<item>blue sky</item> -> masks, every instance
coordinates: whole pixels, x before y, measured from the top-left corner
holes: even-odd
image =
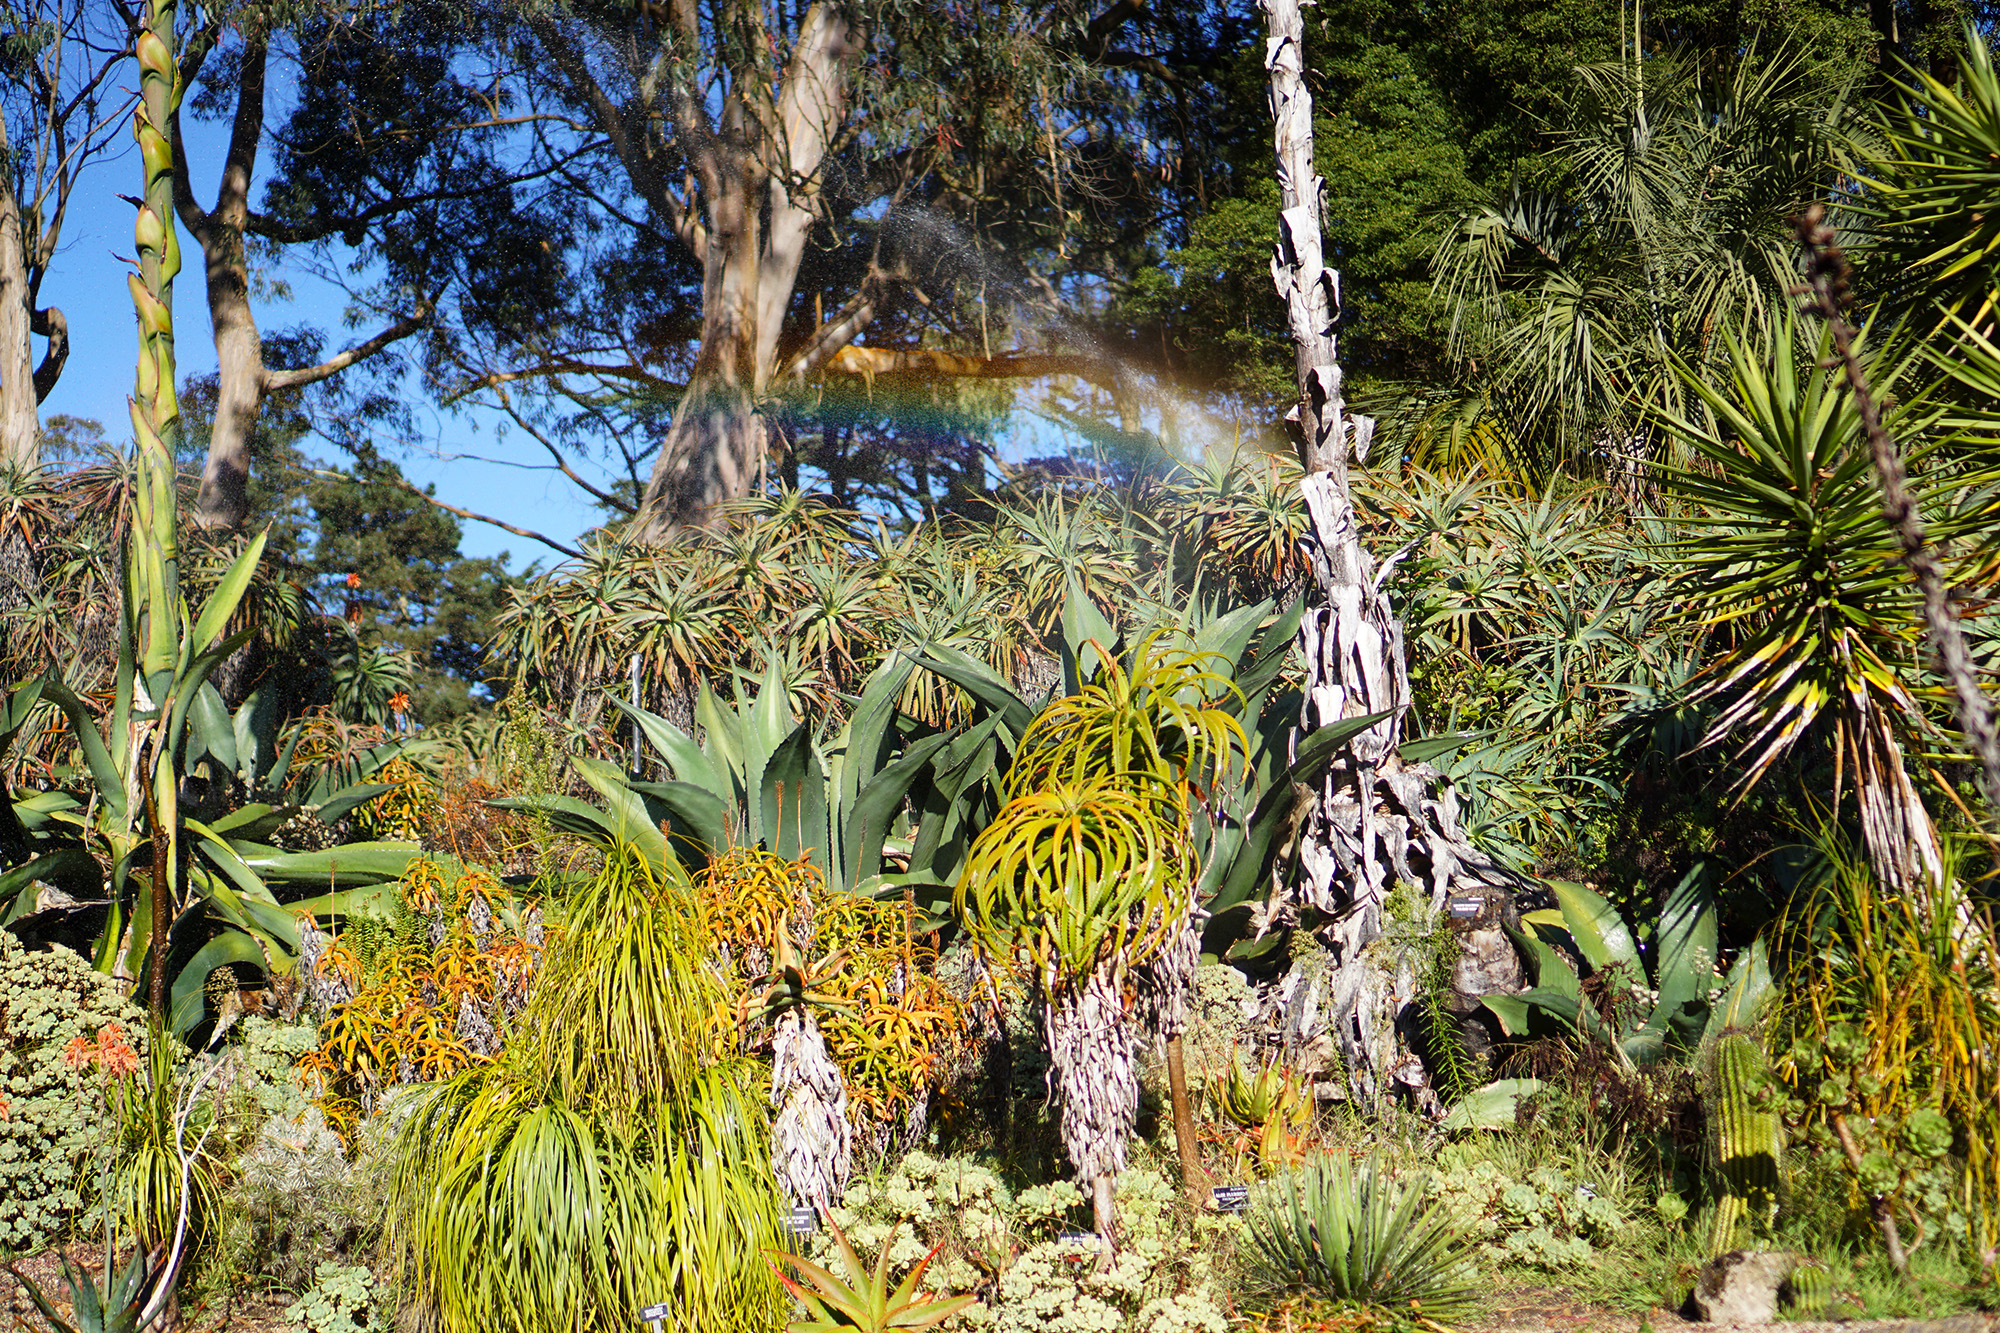
[[[127,396],[132,390],[136,337],[123,257],[132,255],[131,206],[118,196],[139,191],[138,159],[128,137],[120,135],[117,150],[86,171],[66,219],[62,248],[42,289],[41,301],[61,307],[68,318],[73,350],[64,373],[43,407],[43,418],[63,414],[97,419],[113,441],[129,441]],[[505,438],[505,421],[495,412],[442,413],[413,383],[409,393],[425,443],[423,452],[390,451],[410,478],[419,485],[435,485],[438,499],[535,530],[570,545],[602,516],[581,491],[547,466],[547,457],[533,441]],[[345,327],[346,294],[294,262],[273,276],[289,284],[292,299],[253,301],[260,329],[267,333],[304,324],[324,332],[328,356],[376,331]],[[183,235],[183,269],[174,286],[178,366],[183,379],[216,369],[198,248]],[[560,558],[547,547],[486,524],[465,522],[462,549],[469,556],[508,554],[511,569]],[[197,199],[212,200],[225,145],[225,124],[184,117]],[[1003,457],[1018,458],[1059,451],[1067,431],[1044,418],[1019,408],[999,443]],[[610,479],[581,457],[571,461],[594,481]],[[469,461],[467,454],[506,460],[513,465]]]
[[[122,151],[93,165],[82,178],[64,226],[62,248],[41,291],[42,303],[60,306],[68,320],[73,345],[65,371],[42,408],[43,419],[60,414],[97,419],[114,442],[130,440],[128,397],[133,387],[137,335],[126,279],[132,247],[132,206],[117,196],[140,191],[138,154],[121,135]],[[435,485],[439,499],[571,542],[600,517],[576,487],[556,474],[449,459],[469,453],[537,463],[512,443],[495,439],[494,422],[474,416],[442,414],[413,390],[431,453],[396,454],[407,476],[420,485]],[[326,332],[328,356],[371,333],[344,327],[345,294],[294,265],[285,271],[294,300],[255,303],[260,330],[271,331],[306,323]],[[216,369],[198,246],[183,233],[183,268],[174,288],[177,362],[182,379]],[[560,558],[546,547],[484,524],[465,522],[462,550],[473,557],[509,552],[511,568]],[[226,126],[185,118],[197,198],[212,201]]]

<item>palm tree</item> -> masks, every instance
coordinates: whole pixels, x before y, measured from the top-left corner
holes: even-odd
[[[1432,263],[1436,284],[1452,312],[1452,338],[1464,371],[1456,406],[1425,403],[1426,434],[1445,433],[1460,454],[1527,466],[1536,474],[1578,464],[1603,471],[1630,497],[1642,493],[1654,454],[1651,410],[1682,410],[1686,396],[1676,366],[1713,370],[1722,362],[1721,331],[1747,329],[1768,341],[1772,303],[1798,281],[1790,220],[1832,187],[1835,144],[1852,119],[1843,89],[1825,87],[1801,51],[1747,52],[1715,78],[1681,56],[1645,56],[1636,40],[1618,63],[1580,68],[1539,181],[1516,181],[1506,194],[1470,213],[1441,243]]]

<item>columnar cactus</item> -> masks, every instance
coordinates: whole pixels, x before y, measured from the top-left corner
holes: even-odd
[[[1779,1116],[1773,1101],[1771,1077],[1762,1048],[1753,1036],[1734,1032],[1718,1040],[1712,1058],[1711,1097],[1715,1158],[1721,1187],[1711,1240],[1711,1251],[1718,1255],[1732,1248],[1738,1225],[1747,1217],[1759,1225],[1768,1226],[1777,1213],[1782,1134]]]

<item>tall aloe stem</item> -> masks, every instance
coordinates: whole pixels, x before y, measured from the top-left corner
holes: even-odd
[[[140,96],[134,119],[134,136],[140,147],[146,183],[134,226],[139,271],[127,276],[137,314],[139,345],[135,393],[131,402],[136,454],[136,493],[127,553],[125,631],[136,657],[136,712],[155,711],[154,744],[134,744],[131,759],[144,799],[153,851],[150,1002],[155,1014],[164,1015],[167,1007],[166,958],[178,824],[177,793],[172,762],[162,764],[158,746],[166,731],[162,699],[179,660],[179,596],[174,463],[179,434],[172,319],[172,284],[181,264],[174,217],[170,124],[181,94],[176,54],[176,0],[151,0],[146,21],[134,43],[140,74]]]
[[[1416,885],[1440,910],[1448,893],[1470,892],[1505,900],[1515,877],[1467,844],[1457,821],[1457,799],[1437,770],[1398,755],[1411,696],[1402,630],[1384,586],[1389,572],[1365,549],[1352,501],[1348,467],[1366,464],[1374,420],[1346,412],[1335,330],[1340,308],[1339,276],[1325,264],[1321,226],[1323,184],[1314,162],[1312,97],[1305,79],[1303,6],[1311,0],[1262,0],[1269,32],[1266,54],[1280,199],[1279,238],[1270,267],[1277,293],[1285,304],[1296,353],[1298,401],[1291,413],[1305,475],[1300,490],[1312,524],[1307,546],[1314,578],[1299,631],[1305,695],[1295,745],[1313,732],[1359,717],[1382,716],[1344,745],[1315,784],[1300,843],[1301,879],[1287,910],[1310,909],[1325,920],[1317,932],[1335,955],[1331,1027],[1345,1060],[1356,1105],[1378,1110],[1398,1086],[1412,1094],[1420,1107],[1436,1105],[1425,1068],[1409,1041],[1415,1022],[1411,976],[1396,977],[1372,962],[1389,891],[1398,881]],[[1406,957],[1392,966],[1407,974],[1414,965]]]

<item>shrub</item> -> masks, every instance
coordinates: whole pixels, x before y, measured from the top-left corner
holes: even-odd
[[[1085,1197],[1069,1180],[1012,1191],[986,1160],[911,1152],[890,1169],[852,1182],[831,1215],[859,1248],[872,1251],[888,1244],[891,1273],[902,1275],[934,1247],[942,1246],[927,1279],[941,1291],[975,1290],[984,1303],[965,1312],[967,1323],[1014,1333],[1130,1330],[1134,1333],[1221,1333],[1227,1328],[1225,1275],[1239,1220],[1226,1214],[1192,1213],[1181,1207],[1174,1183],[1152,1165],[1135,1165],[1117,1181],[1122,1248],[1108,1268],[1097,1266],[1098,1251],[1060,1238],[1074,1228]],[[811,1258],[828,1263],[836,1254],[831,1236],[815,1235],[807,1243]]]
[[[356,915],[323,949],[312,951],[306,964],[335,1002],[320,1023],[320,1045],[301,1059],[300,1066],[333,1128],[346,1138],[392,1087],[415,1082],[440,1080],[492,1059],[520,1008],[541,955],[543,935],[538,908],[510,903],[492,874],[435,858],[413,862],[401,883],[395,907],[385,915]]]
[[[624,1325],[638,1307],[665,1302],[673,1327],[732,1329],[774,1325],[780,1304],[780,1285],[761,1251],[779,1242],[779,1206],[766,1150],[768,1124],[755,1067],[727,1051],[731,1017],[722,981],[703,953],[704,938],[688,878],[671,860],[659,871],[635,850],[622,846],[569,901],[562,933],[498,1059],[466,1070],[424,1095],[399,1137],[390,1215],[392,1246],[424,1324],[445,1333],[497,1329],[526,1333]]]
[[[1344,1155],[1330,1156],[1284,1180],[1251,1215],[1249,1229],[1265,1280],[1275,1287],[1313,1289],[1337,1301],[1444,1316],[1468,1306],[1473,1296],[1468,1246],[1446,1211],[1427,1198],[1427,1180],[1396,1180],[1379,1155],[1358,1168]]]
[[[65,948],[30,952],[10,933],[0,928],[0,1100],[6,1107],[0,1118],[0,1251],[34,1249],[50,1240],[86,1203],[90,1159],[111,1140],[90,1070],[66,1065],[63,1051],[74,1039],[93,1038],[105,1025],[116,1022],[135,1035],[145,1031],[145,1015],[123,997],[114,981]]]

